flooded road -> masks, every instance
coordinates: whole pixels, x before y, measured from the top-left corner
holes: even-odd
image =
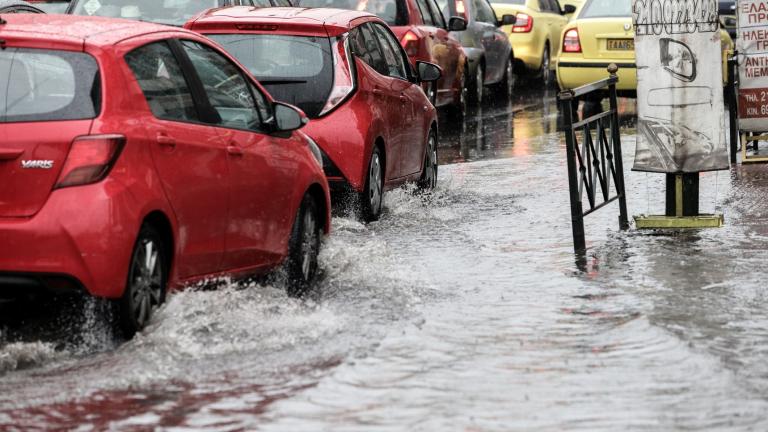
[[[321,256],[322,279],[306,300],[289,299],[278,285],[228,284],[217,290],[190,290],[172,295],[146,332],[117,347],[96,319],[61,326],[74,342],[62,343],[5,329],[0,337],[0,430],[56,429],[99,430],[417,431],[604,430],[767,430],[768,422],[768,318],[764,264],[768,242],[768,172],[761,165],[701,176],[701,211],[725,213],[725,228],[672,234],[636,231],[618,232],[616,204],[587,217],[588,271],[578,272],[573,256],[564,145],[552,92],[523,94],[509,104],[487,106],[478,117],[442,130],[438,189],[429,196],[414,195],[408,188],[387,194],[383,218],[366,226],[349,217],[336,217]],[[626,171],[629,214],[663,213],[664,176]],[[631,167],[635,132],[631,125],[623,131],[625,167]],[[634,101],[622,100],[622,109],[631,124]]]

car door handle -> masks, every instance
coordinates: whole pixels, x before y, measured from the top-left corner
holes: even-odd
[[[13,149],[0,149],[0,162],[3,161],[11,161],[16,159],[23,154],[23,150]]]
[[[382,95],[382,90],[380,88],[376,87],[372,90],[372,91],[374,95],[378,96]]]
[[[404,104],[408,101],[408,98],[404,95],[400,95],[399,100],[400,98],[401,103]]]
[[[176,144],[176,140],[173,138],[161,133],[157,135],[156,140],[159,145],[164,147],[175,148]]]
[[[231,145],[227,146],[227,153],[233,156],[239,156],[237,157],[243,156],[244,153],[241,147],[234,145]]]

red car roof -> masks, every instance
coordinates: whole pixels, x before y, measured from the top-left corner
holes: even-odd
[[[358,21],[381,20],[374,15],[366,12],[339,9],[323,8],[295,8],[291,7],[269,8],[258,8],[247,6],[228,7],[211,9],[190,20],[184,27],[197,31],[212,31],[236,28],[237,24],[277,25],[277,28],[271,29],[265,27],[245,30],[267,31],[271,30],[281,33],[287,32],[291,33],[312,34],[335,36],[351,29]]]
[[[167,32],[179,32],[190,33],[185,30],[161,25],[137,21],[113,18],[79,16],[71,15],[25,14],[2,14],[3,19],[8,23],[0,25],[0,39],[9,39],[9,44],[14,40],[35,41],[35,45],[43,44],[52,48],[75,47],[79,46],[81,50],[84,44],[95,46],[108,46],[129,38],[150,33]]]

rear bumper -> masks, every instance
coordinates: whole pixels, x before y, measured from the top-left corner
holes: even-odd
[[[558,83],[561,89],[572,89],[609,77],[607,69],[610,64],[614,63],[619,67],[617,89],[620,90],[636,90],[637,85],[636,72],[636,64],[633,62],[621,62],[623,61],[609,62],[575,61],[564,58],[560,58],[557,67],[557,75]]]
[[[113,298],[121,296],[124,289],[128,266],[138,226],[138,214],[132,195],[117,183],[108,179],[103,182],[92,185],[67,188],[54,191],[44,206],[35,216],[28,218],[0,218],[0,294],[27,289],[74,290],[83,290],[95,296]]]

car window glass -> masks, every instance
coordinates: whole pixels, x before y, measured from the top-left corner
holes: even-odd
[[[541,12],[545,12],[549,11],[550,8],[547,0],[538,0],[539,5],[539,9]]]
[[[153,114],[160,119],[187,121],[199,121],[198,116],[189,87],[184,77],[177,61],[166,42],[157,42],[138,48],[127,54],[125,58],[143,92]]]
[[[84,53],[35,49],[7,48],[0,50],[0,87],[0,123],[11,122],[71,120],[93,118],[100,109],[101,83],[98,66],[94,58]]]
[[[395,39],[393,43],[393,37],[382,25],[376,24],[372,26],[374,27],[378,35],[380,43],[387,65],[387,75],[396,78],[407,79],[404,61],[399,51],[399,44],[395,46],[397,42]]]
[[[562,8],[558,0],[550,0],[553,13],[560,14],[562,13]]]
[[[493,11],[490,7],[485,0],[474,0],[474,4],[476,11],[476,20],[482,22],[493,24],[496,25],[496,20]]]
[[[441,12],[440,7],[436,4],[435,0],[425,0],[432,14],[436,26],[442,28],[447,28],[443,15]]]
[[[366,23],[358,27],[351,32],[351,47],[353,53],[379,73],[383,75],[388,75],[388,66],[385,60],[378,44],[369,24]]]
[[[424,24],[430,26],[434,26],[435,24],[425,0],[416,0],[417,5]]]
[[[405,0],[296,0],[292,3],[297,7],[318,8],[335,8],[369,12],[378,16],[390,25],[396,25],[398,26],[409,25],[409,17]]]
[[[578,18],[620,17],[632,17],[632,2],[628,1],[604,0],[587,0]]]
[[[77,15],[97,16],[117,18],[136,19],[170,25],[181,26],[192,17],[207,9],[220,6],[219,0],[72,0],[71,13]]]
[[[211,105],[218,113],[221,118],[220,126],[242,129],[259,129],[261,123],[253,96],[246,80],[238,68],[227,59],[214,50],[202,44],[193,41],[183,40],[182,46],[198,74]]]
[[[280,7],[290,7],[293,5],[287,0],[274,0],[273,2],[275,6]]]

